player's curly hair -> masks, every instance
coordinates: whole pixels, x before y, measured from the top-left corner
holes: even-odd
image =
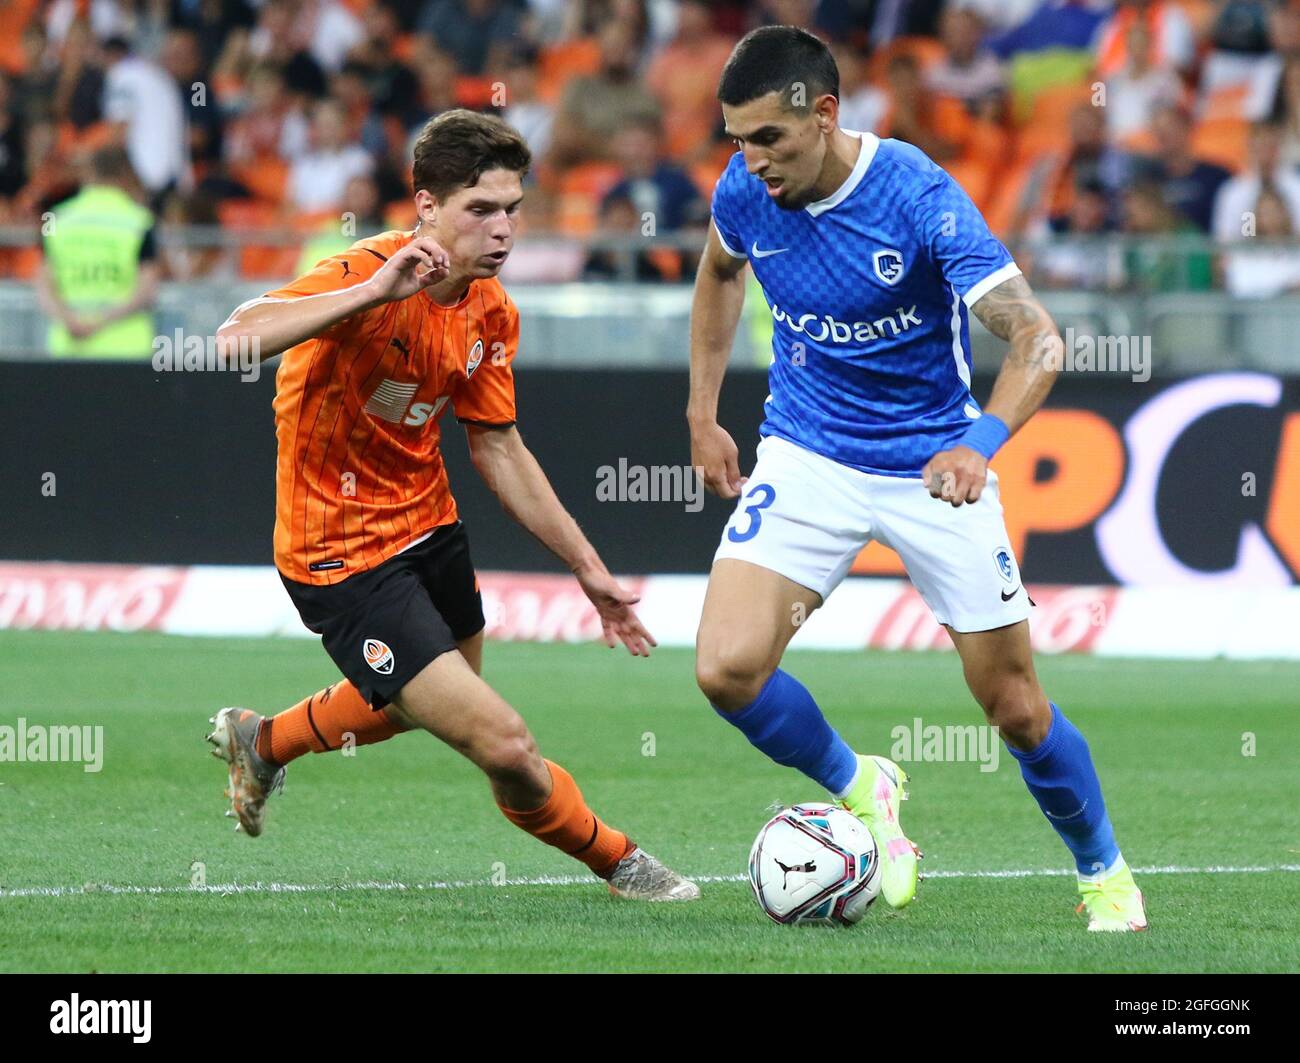
[[[840,91],[838,70],[833,57],[824,43],[809,32],[794,26],[778,25],[757,28],[741,39],[734,48],[721,74],[717,94],[719,102],[732,106],[737,106],[777,91],[788,108],[793,106],[793,86],[803,85],[805,105],[794,109],[805,110],[819,96],[829,94],[838,97]]]
[[[454,109],[438,115],[427,122],[415,142],[412,172],[413,190],[426,189],[440,202],[461,188],[473,186],[484,172],[493,169],[506,169],[525,176],[531,165],[531,153],[521,134],[498,117],[463,109]]]

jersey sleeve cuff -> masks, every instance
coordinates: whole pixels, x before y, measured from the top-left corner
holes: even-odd
[[[1013,277],[1018,276],[1022,272],[1015,262],[1009,262],[985,277],[972,286],[961,298],[968,308],[972,308],[975,303],[996,286]]]
[[[472,425],[485,428],[495,428],[502,429],[514,426],[517,422],[513,420],[505,421],[491,421],[469,418],[458,417],[457,419],[461,424]]]
[[[713,227],[722,248],[728,255],[736,259],[745,260],[748,256],[731,248],[722,234],[715,221],[712,221]]]

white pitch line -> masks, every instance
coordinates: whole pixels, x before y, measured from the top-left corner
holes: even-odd
[[[147,886],[100,884],[81,886],[57,886],[0,888],[0,897],[57,897],[98,894],[115,895],[151,895],[210,894],[222,895],[268,893],[301,894],[323,892],[413,892],[494,887],[492,880],[461,880],[407,884],[395,881],[361,881],[330,884],[261,882],[195,886]],[[1010,869],[1006,870],[940,870],[923,873],[923,879],[999,879],[1074,876],[1074,871],[1062,869]],[[1268,866],[1217,866],[1199,867],[1169,866],[1132,868],[1134,874],[1247,874],[1300,872],[1300,863]],[[591,876],[539,876],[530,878],[504,880],[499,886],[558,886],[595,885]],[[747,881],[746,874],[693,876],[697,883],[726,883]]]

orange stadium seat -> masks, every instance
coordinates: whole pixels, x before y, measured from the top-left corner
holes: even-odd
[[[22,36],[26,28],[31,21],[42,0],[6,0],[4,7],[4,18],[0,20],[0,67],[11,73],[23,73],[24,59],[22,48]]]
[[[871,57],[868,64],[868,77],[873,83],[884,84],[888,62],[898,55],[909,55],[915,58],[923,71],[941,61],[947,52],[944,47],[937,39],[921,36],[903,36],[895,39],[875,52]]]
[[[557,225],[560,230],[576,235],[587,234],[595,229],[598,219],[600,200],[619,179],[622,170],[614,163],[591,162],[574,167],[559,175],[557,191]]]
[[[231,176],[247,188],[254,198],[278,205],[284,199],[289,173],[289,165],[280,158],[273,156],[265,156],[246,164],[231,166]]]
[[[247,244],[241,248],[239,259],[241,276],[250,279],[279,279],[292,274],[299,250],[296,246]],[[218,220],[223,228],[245,230],[268,229],[276,227],[279,221],[277,209],[267,202],[256,200],[227,200],[219,205]]]
[[[539,59],[538,94],[541,99],[548,102],[556,102],[568,81],[576,76],[595,73],[598,69],[600,57],[598,44],[595,38],[588,37],[559,43],[542,49]]]
[[[1068,145],[1070,115],[1080,103],[1087,103],[1091,97],[1091,86],[1087,83],[1071,83],[1045,89],[1035,98],[1029,120],[1017,131],[1017,156],[1022,160],[1036,158],[1048,153],[1062,150]]]
[[[1250,123],[1243,118],[1219,118],[1204,120],[1198,123],[1192,132],[1191,151],[1198,157],[1223,166],[1234,172],[1244,169],[1247,164]]]

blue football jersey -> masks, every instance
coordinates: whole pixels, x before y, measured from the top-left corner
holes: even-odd
[[[771,201],[764,183],[747,172],[741,152],[734,155],[716,186],[712,203],[713,220],[726,252],[749,261],[773,315],[773,355],[762,435],[776,435],[855,469],[884,475],[917,476],[933,454],[951,445],[981,412],[970,391],[969,307],[992,287],[1021,272],[960,186],[918,149],[903,142],[845,130],[862,141],[854,171],[833,195],[796,211],[781,209]]]

